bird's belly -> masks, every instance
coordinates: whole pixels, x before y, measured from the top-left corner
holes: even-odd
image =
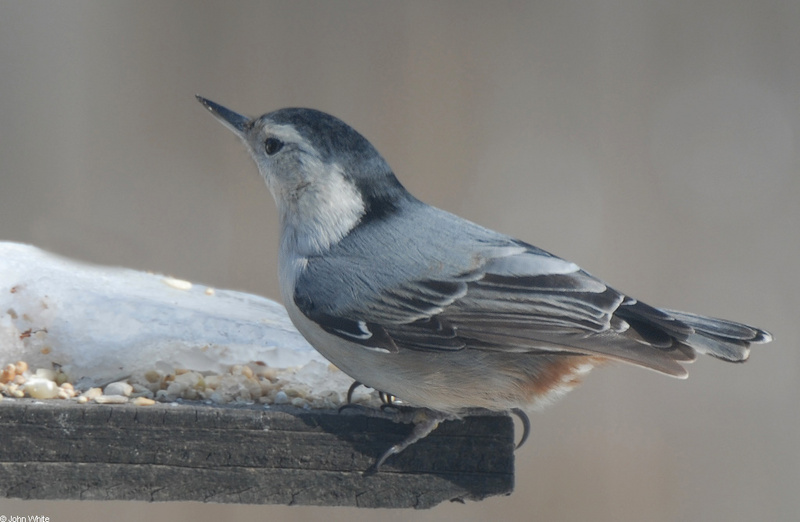
[[[332,363],[355,380],[375,389],[389,393],[412,405],[425,407],[444,412],[455,413],[471,408],[484,408],[496,411],[506,411],[512,408],[528,408],[546,405],[572,389],[580,382],[580,378],[601,360],[595,357],[546,353],[520,353],[466,349],[455,351],[422,351],[403,349],[396,353],[386,353],[371,350],[328,333],[306,317],[294,306],[287,307],[291,320],[313,347]]]

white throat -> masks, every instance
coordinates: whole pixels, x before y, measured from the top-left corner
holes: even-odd
[[[360,193],[354,185],[345,178],[340,167],[333,164],[329,173],[308,183],[302,183],[293,190],[289,197],[277,198],[282,225],[281,240],[281,254],[284,259],[310,256],[322,252],[340,240],[355,227],[365,212],[365,205]]]

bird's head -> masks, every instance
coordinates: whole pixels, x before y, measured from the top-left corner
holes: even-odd
[[[293,240],[304,250],[319,251],[338,241],[362,221],[380,218],[396,209],[403,199],[409,197],[386,162],[366,138],[339,119],[320,111],[303,108],[285,108],[254,118],[243,116],[209,100],[198,96],[198,100],[220,121],[245,142],[279,209],[285,242],[287,234],[295,236]]]

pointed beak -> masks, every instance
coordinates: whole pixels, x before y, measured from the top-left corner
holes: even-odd
[[[227,127],[238,135],[243,136],[246,132],[251,121],[250,119],[226,108],[214,102],[197,95],[196,96],[197,100],[205,107],[221,122]]]

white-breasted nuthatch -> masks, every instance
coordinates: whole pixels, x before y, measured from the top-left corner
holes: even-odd
[[[589,370],[605,361],[622,361],[683,379],[687,374],[681,363],[694,360],[698,352],[736,363],[747,359],[750,344],[770,342],[769,332],[739,323],[650,306],[615,290],[575,265],[529,244],[485,228],[415,199],[398,181],[388,164],[365,138],[339,119],[314,109],[285,108],[251,119],[198,96],[199,101],[246,144],[278,206],[281,228],[279,272],[283,301],[295,326],[320,353],[356,381],[428,410],[417,418],[412,435],[380,456],[374,467],[432,431],[442,420],[456,418],[471,410],[516,411],[552,401],[572,389]]]

